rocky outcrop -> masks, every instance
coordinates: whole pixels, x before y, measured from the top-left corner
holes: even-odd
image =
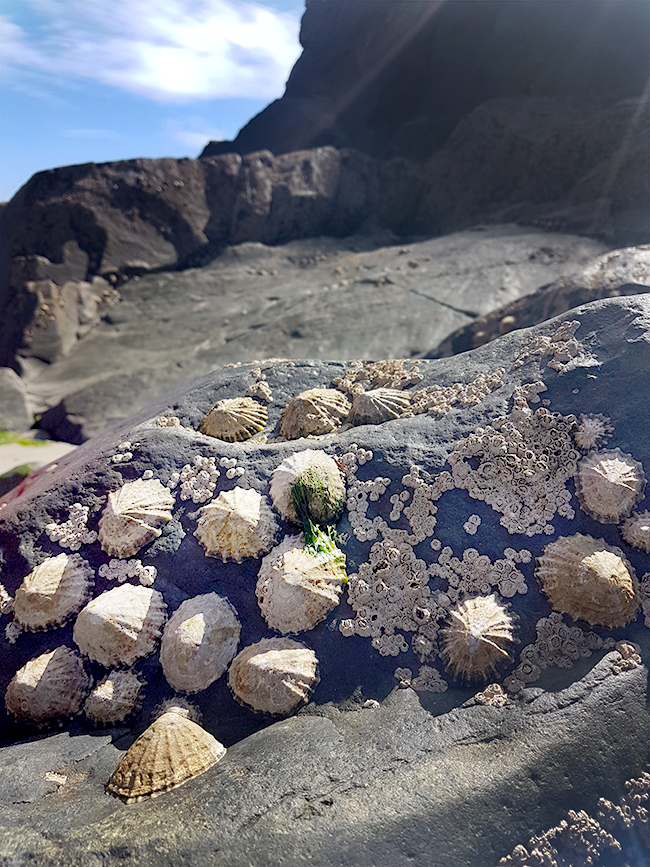
[[[32,417],[29,411],[27,397],[24,383],[11,368],[0,368],[0,431],[10,431],[23,432],[30,428],[32,423]]]
[[[355,148],[381,159],[397,156],[425,160],[443,145],[460,120],[484,102],[497,98],[558,98],[605,105],[627,98],[640,97],[646,89],[650,39],[650,14],[646,5],[632,0],[564,0],[560,4],[542,0],[449,0],[443,3],[394,0],[308,0],[299,37],[304,50],[291,72],[284,96],[269,105],[241,130],[233,142],[210,142],[203,155],[235,151],[243,154],[265,148],[277,154],[324,145]]]
[[[18,719],[0,715],[0,832],[5,860],[38,865],[182,865],[213,860],[234,865],[297,863],[429,867],[486,867],[564,822],[568,811],[584,811],[583,822],[556,841],[567,846],[565,864],[578,864],[572,853],[586,851],[594,865],[620,863],[608,857],[621,845],[621,863],[642,867],[645,850],[639,785],[649,757],[647,688],[650,653],[650,584],[644,518],[649,499],[638,468],[650,466],[648,379],[650,371],[650,297],[598,301],[455,358],[371,364],[281,359],[223,367],[172,392],[28,479],[0,502],[2,690],[28,661],[57,647],[76,648],[75,613],[45,631],[30,631],[26,608],[10,607],[25,577],[48,558],[69,552],[91,578],[88,591],[94,597],[117,588],[160,593],[171,616],[185,600],[213,591],[228,599],[241,623],[240,650],[272,634],[255,592],[262,552],[239,561],[208,557],[196,534],[201,506],[238,486],[268,497],[271,475],[284,459],[310,448],[335,457],[346,477],[346,504],[337,526],[349,580],[326,619],[291,636],[316,653],[321,678],[303,709],[280,720],[236,702],[224,675],[188,698],[203,713],[202,725],[229,749],[224,759],[179,788],[138,804],[125,805],[105,791],[105,783],[160,701],[179,698],[166,679],[153,626],[145,636],[150,653],[132,664],[142,684],[142,706],[114,728],[97,732],[85,712],[38,728],[30,722],[30,694],[12,705]],[[552,606],[539,576],[539,559],[560,539],[578,534],[600,540],[607,552],[607,599],[616,599],[616,581],[627,575],[628,623],[611,627],[605,609],[573,587],[571,595],[598,616],[592,625]],[[355,426],[345,420],[331,432],[287,441],[278,434],[284,407],[306,389],[336,388],[351,398],[380,386],[399,389],[413,414]],[[627,523],[605,523],[592,515],[575,480],[582,458],[602,449],[627,461],[627,482],[637,485],[640,534],[629,534]],[[477,680],[467,683],[452,662],[464,644],[446,632],[467,599],[492,598],[509,625],[510,638],[495,670],[476,667]],[[247,441],[230,443],[200,434],[200,421],[218,399],[241,397],[253,389],[269,411],[266,429]],[[148,480],[172,514],[157,532],[137,537],[127,519],[106,521],[108,494],[137,479]],[[141,544],[133,554],[118,560],[106,551],[106,539]],[[85,656],[85,671],[95,684],[107,674],[105,666]],[[278,544],[299,529],[276,512]],[[140,523],[154,521],[156,509],[143,499],[135,512]],[[91,647],[95,628],[87,617],[81,647]],[[140,639],[136,624],[119,646],[127,649]],[[84,678],[74,697],[91,688]],[[65,681],[55,695],[69,698]],[[477,646],[473,631],[465,646]]]

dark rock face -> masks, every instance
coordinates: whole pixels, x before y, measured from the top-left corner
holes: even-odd
[[[248,556],[240,564],[207,557],[194,534],[201,503],[238,485],[268,495],[270,474],[285,457],[305,449],[322,449],[340,460],[347,477],[347,507],[338,525],[350,580],[340,602],[317,627],[295,636],[317,654],[321,678],[306,708],[282,722],[237,704],[223,677],[191,698],[203,713],[203,725],[228,747],[228,756],[201,776],[156,800],[126,807],[103,789],[122,752],[147,724],[156,703],[172,695],[155,652],[134,665],[146,684],[143,706],[123,728],[90,736],[90,722],[79,714],[67,732],[19,743],[38,734],[27,722],[1,718],[3,781],[0,814],[3,850],[16,863],[73,865],[91,862],[184,865],[215,857],[228,864],[287,863],[485,867],[564,819],[568,810],[583,810],[596,820],[600,797],[619,804],[626,780],[640,777],[648,759],[647,663],[650,656],[650,563],[643,547],[632,545],[622,524],[599,522],[585,510],[574,480],[578,461],[593,448],[618,449],[650,467],[648,376],[650,372],[650,298],[638,297],[594,302],[537,327],[511,334],[458,358],[374,365],[278,360],[220,368],[148,407],[32,477],[0,503],[3,585],[12,597],[27,573],[44,559],[75,547],[93,569],[93,597],[115,586],[125,558],[116,565],[92,537],[109,492],[146,474],[169,486],[177,501],[163,534],[134,555],[155,570],[155,584],[172,613],[187,598],[213,591],[229,599],[242,623],[241,648],[273,633],[261,615],[254,589],[261,562]],[[548,544],[580,532],[618,548],[639,580],[639,606],[630,623],[613,629],[553,611],[537,577],[537,562]],[[369,389],[380,384],[396,386],[409,395],[414,415],[288,442],[277,436],[280,413],[295,395],[309,388]],[[496,672],[484,673],[504,689],[495,705],[480,679],[469,685],[442,664],[450,611],[468,598],[492,595],[511,617],[514,639]],[[198,433],[199,422],[216,400],[243,395],[264,385],[270,421],[261,438],[230,444]],[[18,632],[3,594],[1,689],[28,660],[60,645],[74,647],[72,622],[46,632]],[[644,846],[630,829],[618,862],[604,850],[601,864],[642,866]],[[207,488],[195,457],[214,459],[214,491]],[[106,674],[101,664],[85,661],[95,682]],[[89,511],[75,523],[69,510],[76,502]],[[634,507],[639,513],[649,508],[647,486]],[[281,520],[278,540],[298,528]]]
[[[324,145],[356,148],[383,160],[397,155],[422,161],[442,146],[458,122],[483,102],[497,98],[542,97],[611,103],[644,94],[650,60],[650,13],[646,4],[628,0],[561,0],[449,0],[445,3],[390,0],[307,0],[300,37],[304,50],[291,73],[284,96],[267,107],[241,130],[234,141],[208,144],[203,155],[233,151],[245,153],[267,148],[276,154]]]

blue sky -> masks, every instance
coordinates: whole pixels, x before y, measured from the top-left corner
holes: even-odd
[[[196,156],[211,138],[232,138],[245,122],[283,92],[287,75],[300,53],[298,33],[305,0],[55,0],[0,0],[2,95],[0,102],[0,200],[7,200],[37,171],[68,164],[117,160],[137,157]]]

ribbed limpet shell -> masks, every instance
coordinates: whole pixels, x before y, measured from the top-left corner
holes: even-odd
[[[386,388],[379,388],[369,391],[356,394],[353,399],[352,406],[349,416],[349,420],[352,425],[380,424],[389,420],[396,419],[409,414],[410,400],[408,393],[394,389]]]
[[[142,702],[142,691],[144,683],[135,672],[128,670],[115,670],[106,675],[93,689],[84,704],[84,711],[87,718],[97,725],[107,725],[124,721],[131,714],[140,709]]]
[[[177,691],[193,693],[206,689],[225,672],[237,649],[241,628],[236,612],[227,600],[213,592],[194,597],[183,602],[170,618],[165,629],[161,643],[160,661],[167,681]]]
[[[498,663],[510,657],[505,647],[513,641],[513,621],[506,609],[497,602],[496,595],[481,596],[466,600],[450,611],[450,624],[442,630],[441,656],[455,677],[469,680],[476,679],[485,679],[496,667]]]
[[[89,564],[78,554],[61,553],[57,556],[48,558],[25,577],[21,585],[16,592],[14,602],[14,617],[25,628],[33,631],[43,629],[54,628],[61,625],[73,614],[79,611],[90,597],[93,571]]]
[[[155,650],[166,618],[166,606],[160,593],[152,588],[138,585],[125,584],[103,593],[88,603],[78,616],[73,631],[74,640],[84,654],[108,668],[116,666],[131,666],[139,658],[146,656]]]
[[[99,539],[103,550],[112,557],[127,558],[132,556],[145,545],[161,535],[161,527],[171,519],[172,510],[175,500],[171,492],[157,479],[139,479],[126,483],[117,491],[109,493],[108,502],[99,521]]]
[[[641,463],[618,449],[590,453],[579,462],[576,477],[576,487],[579,501],[583,510],[602,523],[617,523],[629,515],[642,496],[645,483],[645,477]]]
[[[640,603],[637,579],[633,568],[620,549],[586,535],[576,534],[569,537],[561,537],[546,546],[540,559],[536,575],[553,608],[557,611],[568,614],[575,620],[584,620],[591,625],[599,624],[612,628],[623,626],[635,617]]]
[[[5,696],[5,704],[7,711],[15,716],[31,720],[41,726],[51,720],[75,716],[80,712],[82,704],[92,684],[92,680],[86,671],[83,660],[77,653],[65,646],[60,646],[29,661],[17,671],[7,688]]]
[[[254,710],[276,715],[287,715],[302,702],[306,701],[318,681],[318,662],[315,652],[298,641],[286,638],[265,638],[243,649],[235,658],[230,666],[228,679],[229,685],[237,699]]]
[[[289,440],[293,440],[302,437],[326,434],[336,430],[348,415],[351,405],[345,396],[340,392],[334,389],[313,388],[298,395],[285,407],[280,420],[280,435]]]
[[[323,451],[307,449],[293,454],[281,462],[273,472],[270,487],[270,492],[273,504],[282,516],[295,523],[301,523],[301,519],[296,510],[296,484],[300,487],[303,501],[309,517],[314,523],[321,524],[331,522],[338,518],[344,506],[346,490],[342,474],[335,460]]]
[[[128,804],[155,797],[173,789],[204,772],[225,756],[226,748],[200,726],[183,715],[172,710],[163,714],[150,725],[131,746],[122,758],[106,785],[106,791]]]
[[[222,399],[205,415],[200,424],[199,429],[203,434],[229,442],[237,442],[247,440],[264,428],[268,419],[267,409],[250,397]]]
[[[626,542],[630,545],[645,551],[646,554],[650,554],[650,511],[644,511],[632,514],[628,519],[623,522],[621,529],[621,533]]]
[[[205,550],[207,556],[220,558],[224,561],[233,560],[239,563],[246,557],[258,557],[270,549],[277,531],[277,522],[266,497],[251,489],[236,487],[229,491],[223,491],[213,500],[201,509],[197,527],[194,534]]]
[[[304,536],[300,535],[287,537],[262,560],[256,587],[256,593],[261,613],[270,627],[285,635],[310,630],[327,616],[330,611],[339,603],[339,597],[346,577],[341,564],[345,557],[337,548],[332,552],[316,554],[304,548]]]

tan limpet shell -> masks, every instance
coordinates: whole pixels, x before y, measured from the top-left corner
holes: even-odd
[[[619,548],[609,545],[602,539],[597,540],[588,535],[576,534],[568,537],[561,537],[545,547],[535,574],[554,609],[567,614],[575,620],[584,620],[591,625],[599,624],[611,628],[620,627],[634,619],[640,604],[637,579],[633,568]]]
[[[73,614],[81,609],[90,597],[93,574],[91,565],[78,554],[61,553],[57,556],[48,558],[25,577],[21,585],[16,592],[14,602],[14,618],[25,628],[33,631],[60,626]]]
[[[378,424],[410,414],[410,398],[408,393],[399,390],[387,388],[379,388],[370,391],[359,393],[354,396],[348,421],[355,426],[370,424]]]
[[[455,677],[469,680],[476,679],[486,679],[489,673],[493,672],[499,662],[510,658],[505,646],[513,642],[513,621],[506,609],[497,602],[496,595],[480,596],[466,600],[450,611],[450,624],[441,631],[442,639],[441,656]]]
[[[224,746],[200,726],[185,716],[171,710],[164,713],[149,726],[131,746],[122,758],[106,785],[107,792],[129,804],[155,797],[173,789],[204,772],[225,756],[226,750]]]
[[[17,717],[29,719],[41,726],[51,720],[75,716],[80,712],[84,700],[93,682],[86,671],[83,659],[74,651],[65,646],[60,646],[30,660],[16,672],[8,686],[5,695],[5,704],[7,711]]]
[[[304,473],[309,488],[313,489],[311,493],[304,491],[308,498],[307,506],[310,518],[317,524],[327,523],[338,517],[344,505],[346,493],[345,480],[335,460],[324,451],[307,449],[291,455],[280,463],[273,472],[270,485],[270,494],[275,507],[283,517],[295,523],[299,523],[299,517],[296,512],[292,497],[293,488]]]
[[[318,681],[318,661],[313,650],[298,641],[286,638],[265,638],[243,649],[235,658],[230,667],[228,679],[229,685],[238,701],[254,710],[271,714],[286,716],[302,702],[306,701]]]
[[[267,423],[268,415],[267,409],[255,400],[249,397],[226,399],[217,402],[211,410],[205,415],[200,424],[199,431],[204,434],[228,442],[238,442],[247,440],[257,433],[264,429]]]
[[[342,393],[334,389],[314,388],[301,393],[294,398],[285,408],[280,419],[280,435],[289,441],[302,437],[326,434],[336,430],[347,416],[351,408],[351,404]]]
[[[288,536],[262,560],[256,587],[256,594],[262,615],[271,628],[285,635],[310,630],[323,620],[339,602],[345,574],[339,564],[344,555],[336,549],[338,557],[331,553],[316,554],[304,549],[304,535],[295,536]]]
[[[646,554],[650,553],[650,511],[644,511],[632,514],[628,519],[623,522],[621,529],[621,533],[626,542],[630,545],[645,551]]]
[[[157,479],[139,479],[126,483],[118,490],[108,494],[108,502],[100,518],[98,534],[102,549],[112,557],[123,558],[131,557],[142,547],[161,535],[161,527],[171,519],[175,500],[173,494]]]
[[[201,508],[197,528],[194,534],[203,547],[207,556],[220,558],[224,561],[233,560],[239,563],[246,557],[257,557],[271,549],[278,527],[277,522],[267,498],[252,489],[245,489],[237,486],[231,490],[222,492],[208,504]]]
[[[115,670],[106,675],[93,689],[84,704],[84,711],[87,718],[97,725],[107,725],[125,720],[128,716],[141,708],[142,704],[142,691],[144,683],[135,672],[128,670]]]
[[[139,585],[124,584],[103,593],[89,602],[79,614],[73,628],[73,638],[83,653],[107,668],[133,665],[136,660],[153,652],[161,635],[166,616],[166,606],[160,593],[152,588]]]
[[[161,643],[160,659],[164,674],[168,682],[175,690],[188,693],[201,692],[224,674],[237,649],[241,628],[236,612],[229,602],[214,592],[194,597],[183,602],[170,618],[165,629]]]
[[[579,501],[583,510],[601,523],[617,523],[630,514],[638,501],[642,498],[645,479],[642,463],[618,449],[590,453],[579,461],[576,477],[576,487]]]

